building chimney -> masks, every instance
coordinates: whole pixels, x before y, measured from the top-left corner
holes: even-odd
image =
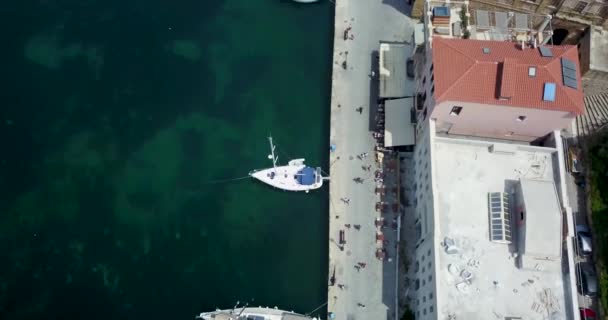
[[[525,46],[525,42],[522,38],[521,43],[521,50],[523,51],[525,49],[526,45]]]

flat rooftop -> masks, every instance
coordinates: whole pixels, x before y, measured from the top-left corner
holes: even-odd
[[[459,250],[454,254],[448,254],[444,248],[438,247],[436,255],[438,319],[449,319],[450,314],[457,319],[477,320],[502,319],[515,316],[524,319],[566,319],[564,278],[560,258],[537,263],[538,270],[518,269],[515,256],[515,240],[512,245],[491,242],[489,233],[488,192],[512,192],[512,182],[524,179],[553,181],[553,167],[550,149],[503,143],[468,141],[437,137],[434,146],[433,165],[436,169],[437,207],[434,215],[438,225],[435,230],[437,241],[443,242],[446,237],[452,239]],[[457,285],[463,281],[463,270],[471,276],[470,285]],[[494,144],[501,153],[490,152],[489,146]]]

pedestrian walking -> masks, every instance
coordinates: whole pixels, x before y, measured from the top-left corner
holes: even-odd
[[[345,224],[345,227],[349,229],[350,229],[351,225],[352,224]]]
[[[356,230],[360,230],[361,226],[362,225],[356,224],[355,223],[354,227]]]
[[[344,285],[340,284],[338,284],[339,289],[342,290],[344,289]]]

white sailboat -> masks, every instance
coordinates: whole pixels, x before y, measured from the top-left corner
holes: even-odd
[[[277,166],[278,158],[275,154],[275,146],[273,143],[272,137],[268,137],[271,149],[271,153],[267,157],[273,161],[273,168],[262,169],[251,171],[248,175],[260,181],[277,188],[288,191],[303,191],[307,192],[322,187],[324,181],[330,178],[322,176],[322,171],[320,167],[315,168],[304,165],[305,158],[290,160],[286,166]]]
[[[237,306],[234,309],[218,310],[211,312],[204,312],[195,317],[196,320],[319,320],[315,317],[311,317],[304,315],[275,308],[261,307],[249,307],[246,305],[240,310],[236,310]]]

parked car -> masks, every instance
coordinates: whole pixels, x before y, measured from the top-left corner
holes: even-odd
[[[579,308],[581,320],[595,320],[597,319],[595,311],[591,310],[593,309],[585,308]]]
[[[577,225],[576,227],[577,243],[577,247],[579,255],[584,256],[588,256],[592,254],[592,239],[590,230],[588,226],[584,225]]]
[[[576,266],[576,273],[579,292],[583,295],[589,297],[593,297],[597,296],[598,290],[598,279],[592,265],[588,263],[578,263]]]
[[[406,62],[406,68],[407,76],[411,78],[414,78],[415,76],[415,70],[414,63],[413,59],[409,58]]]

